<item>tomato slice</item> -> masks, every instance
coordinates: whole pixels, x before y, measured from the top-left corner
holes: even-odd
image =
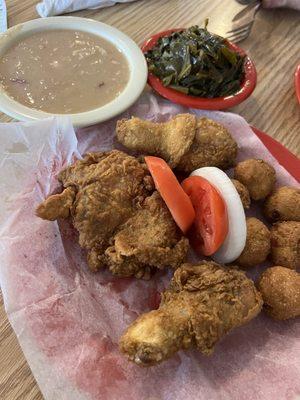
[[[155,184],[155,186],[165,202],[170,212],[176,223],[182,231],[184,233],[186,233],[193,223],[195,216],[195,212],[191,201],[189,197],[182,188],[173,172],[165,161],[161,158],[150,156],[145,157],[145,161],[152,176]]]
[[[206,179],[198,176],[191,176],[182,181],[182,187],[190,198],[194,207],[196,215],[192,228],[190,230],[189,235],[190,243],[196,252],[206,256],[210,256],[217,251],[224,241],[228,232],[228,218],[226,205],[219,191]]]

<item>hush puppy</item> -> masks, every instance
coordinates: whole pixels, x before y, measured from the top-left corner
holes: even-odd
[[[266,200],[264,207],[264,213],[267,219],[273,222],[280,221],[300,221],[300,189],[293,187],[284,186],[275,190]]]
[[[247,219],[246,223],[247,225],[247,235],[245,248],[239,257],[236,261],[237,264],[243,267],[247,268],[252,267],[264,262],[270,252],[271,245],[270,240],[270,233],[267,227],[259,219],[252,217]]]
[[[274,168],[264,161],[257,159],[248,159],[237,164],[234,170],[234,178],[236,179],[246,186],[250,193],[250,197],[254,200],[260,200],[265,198],[272,192],[276,180],[276,176]]]
[[[274,225],[271,230],[271,252],[272,260],[275,265],[280,265],[289,268],[295,269],[300,266],[300,222],[294,221],[286,221],[284,222],[279,222]]]
[[[262,295],[264,303],[264,308],[273,319],[283,320],[296,317],[300,315],[300,274],[293,270],[280,266],[273,266],[275,267],[268,268],[261,276],[259,280],[258,287]]]
[[[249,209],[250,207],[251,202],[250,195],[248,190],[242,183],[235,179],[231,179],[231,180],[235,187],[241,199],[244,209]]]

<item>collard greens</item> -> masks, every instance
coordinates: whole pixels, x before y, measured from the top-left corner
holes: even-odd
[[[244,57],[229,48],[228,44],[225,38],[219,36],[211,33],[206,28],[201,28],[194,26],[185,30],[173,33],[169,36],[160,38],[155,46],[145,54],[148,64],[149,71],[161,79],[163,84],[186,94],[202,97],[223,97],[234,93],[239,90],[244,77]]]

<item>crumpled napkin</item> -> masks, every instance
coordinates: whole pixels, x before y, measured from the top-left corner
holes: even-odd
[[[43,0],[42,2],[38,3],[36,7],[38,14],[42,17],[46,17],[58,15],[72,12],[84,9],[94,9],[107,7],[112,6],[118,3],[124,3],[131,2],[137,0]]]
[[[38,219],[34,213],[36,205],[57,188],[57,172],[75,158],[88,151],[108,150],[117,145],[114,135],[117,118],[99,125],[82,129],[75,133],[68,119],[52,118],[37,122],[0,124],[0,221],[0,281],[8,316],[35,377],[46,400],[295,400],[300,391],[300,373],[299,320],[281,322],[272,320],[262,313],[247,325],[233,331],[217,345],[215,352],[211,357],[206,357],[194,350],[179,353],[163,364],[147,369],[131,364],[118,351],[118,340],[124,330],[139,314],[157,306],[158,294],[169,282],[171,271],[157,272],[151,281],[115,277],[103,270],[94,275],[88,270],[84,251],[78,245],[76,232],[68,221],[51,222]],[[239,158],[257,157],[265,159],[275,167],[280,185],[297,185],[296,181],[280,166],[254,134],[244,119],[232,113],[192,111],[199,115],[205,115],[223,123],[237,140],[239,147]],[[156,121],[163,121],[176,114],[188,110],[146,93],[136,104],[119,118],[134,115]]]

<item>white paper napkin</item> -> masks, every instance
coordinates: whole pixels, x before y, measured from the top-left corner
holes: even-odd
[[[102,8],[112,6],[118,3],[124,3],[131,2],[137,0],[43,0],[42,2],[38,3],[36,7],[38,14],[42,17],[46,17],[58,15],[72,12],[84,9],[91,9]]]

